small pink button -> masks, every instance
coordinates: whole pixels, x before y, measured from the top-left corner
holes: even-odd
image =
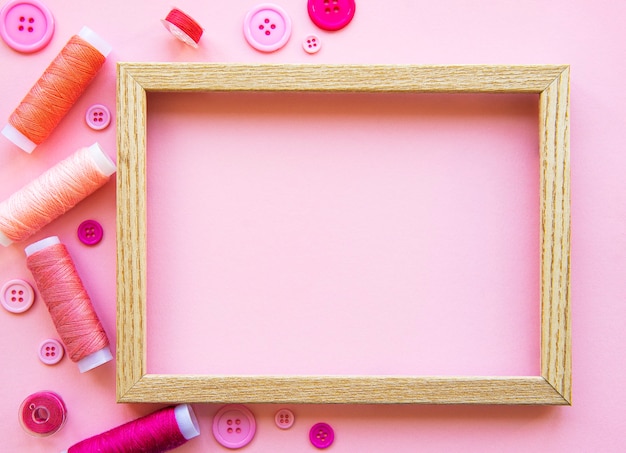
[[[38,354],[39,352],[39,357],[42,362],[47,365],[53,365],[58,363],[62,359],[64,354],[64,350],[62,344],[58,341],[54,339],[47,339],[40,344]]]
[[[109,110],[106,106],[99,104],[95,104],[88,109],[85,116],[85,119],[89,127],[95,130],[102,130],[106,128],[110,123],[111,119],[111,115]]]
[[[232,449],[242,448],[251,442],[256,432],[256,422],[253,414],[248,408],[242,405],[228,405],[221,408],[214,417],[213,424],[213,434],[217,441],[223,446]]]
[[[282,8],[273,4],[262,4],[249,11],[244,20],[244,35],[248,43],[254,48],[260,51],[267,52],[273,52],[283,47],[288,41],[290,37],[292,28],[292,23],[290,18]]]
[[[46,46],[51,40],[54,30],[54,19],[49,9],[43,4],[37,0],[13,0],[6,3],[0,11],[0,35],[3,39],[10,47],[19,52],[28,53],[36,52]]]
[[[35,294],[31,285],[26,281],[19,279],[14,279],[5,283],[0,291],[0,302],[6,310],[12,313],[22,313],[28,310],[33,305],[35,298]]]
[[[77,234],[80,241],[86,245],[95,245],[99,243],[103,237],[103,228],[97,221],[93,220],[84,220],[79,226],[77,230]]]
[[[277,426],[281,429],[288,429],[292,427],[295,421],[293,412],[288,409],[280,409],[275,415],[275,422]]]
[[[318,52],[321,48],[321,43],[319,38],[315,35],[308,35],[303,41],[303,47],[306,52],[310,54],[314,54]]]
[[[310,441],[316,448],[320,449],[324,449],[330,447],[334,441],[334,431],[331,426],[326,423],[321,422],[314,425],[311,429],[309,433],[309,437]]]
[[[354,0],[308,0],[307,8],[310,18],[319,28],[330,31],[335,31],[344,27],[350,23],[354,16],[355,12],[355,4]]]

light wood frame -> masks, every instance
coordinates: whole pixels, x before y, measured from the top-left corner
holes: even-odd
[[[570,253],[569,104],[569,66],[495,66],[287,65],[205,64],[201,63],[118,63],[117,142],[118,147],[117,210],[117,400],[121,402],[306,403],[514,404],[571,405]],[[459,93],[539,93],[540,211],[540,248],[541,372],[540,376],[496,377],[462,376],[264,376],[148,374],[146,360],[146,326],[147,236],[146,225],[147,93],[156,91],[249,91]]]

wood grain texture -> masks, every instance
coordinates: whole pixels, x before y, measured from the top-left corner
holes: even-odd
[[[144,63],[118,63],[117,284],[117,397],[119,402],[322,403],[503,404],[530,404],[571,405],[571,353],[570,284],[569,66],[376,66],[268,65]],[[540,102],[539,125],[541,165],[540,171],[541,275],[541,376],[502,377],[354,376],[233,376],[147,375],[146,354],[146,312],[147,264],[146,212],[147,114],[146,95],[148,91],[286,91],[365,92],[538,93]]]

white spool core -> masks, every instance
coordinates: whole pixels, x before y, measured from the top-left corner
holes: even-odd
[[[1,132],[5,137],[24,151],[30,154],[35,149],[37,145],[29,139],[23,134],[18,130],[10,124],[7,124]]]
[[[95,48],[106,58],[111,51],[113,47],[105,41],[91,29],[85,26],[77,33],[80,38],[87,42]]]
[[[80,373],[84,373],[112,360],[113,357],[111,352],[109,346],[105,346],[104,348],[89,355],[78,361],[77,363]]]
[[[188,440],[198,436],[200,434],[199,425],[192,407],[188,404],[182,404],[175,407],[175,416],[177,423],[182,435]]]
[[[92,160],[100,170],[105,176],[110,176],[116,172],[116,165],[112,160],[102,149],[97,142],[87,148],[88,153]]]
[[[60,244],[61,242],[57,236],[53,236],[46,238],[32,244],[26,247],[25,250],[26,256],[29,257],[33,254],[37,252],[47,248],[53,245]]]
[[[14,242],[8,238],[5,234],[0,231],[0,245],[7,247],[9,246]]]

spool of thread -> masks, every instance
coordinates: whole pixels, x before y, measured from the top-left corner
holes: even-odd
[[[91,301],[83,285],[69,253],[58,237],[53,236],[34,243],[25,249],[27,257],[26,264],[33,276],[36,285],[49,311],[53,322],[71,360],[77,363],[80,372],[84,373],[111,360],[112,356],[109,346],[109,342],[103,327],[95,312]]]
[[[187,404],[183,404],[173,407],[169,407],[120,426],[109,431],[82,441],[61,453],[91,453],[95,452],[104,453],[158,453],[168,451],[178,447],[200,434],[198,422],[191,406]]]
[[[66,159],[60,162],[0,204],[0,244],[6,247],[15,242],[23,241],[52,221],[73,207],[79,202],[105,184],[116,170],[116,166],[97,143],[89,147],[81,149]]]
[[[67,411],[64,403],[60,396],[53,392],[45,391],[35,393],[27,397],[20,406],[18,415],[21,426],[28,433],[34,436],[43,437],[52,435],[62,428],[66,420]]]
[[[8,139],[26,152],[30,153],[46,139],[74,104],[94,78],[104,63],[107,55],[111,52],[111,46],[103,40],[89,28],[83,27],[78,35],[73,36],[52,62],[12,114],[2,132]]]
[[[162,24],[177,38],[187,44],[195,48],[198,48],[198,43],[203,33],[202,27],[192,18],[177,8],[173,8],[168,14],[165,19],[161,20]]]

